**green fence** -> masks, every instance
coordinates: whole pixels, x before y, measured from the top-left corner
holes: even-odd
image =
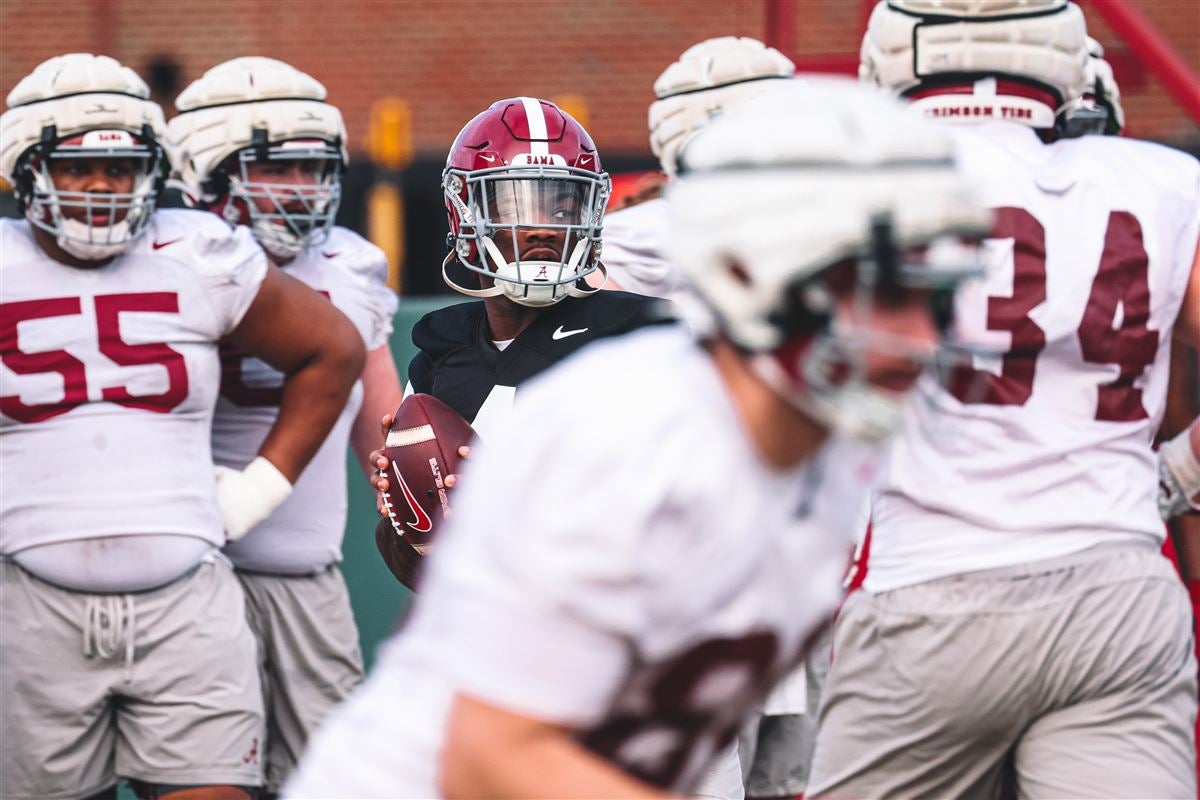
[[[373,495],[353,457],[348,456],[349,513],[343,550],[344,554],[343,570],[346,578],[368,668],[373,662],[377,645],[390,634],[411,599],[411,594],[395,580],[377,552],[374,541],[374,529],[378,518]],[[419,318],[429,311],[464,299],[456,296],[434,298],[402,299],[396,316],[391,344],[402,379],[406,379],[407,367],[415,352],[410,336],[411,328]]]

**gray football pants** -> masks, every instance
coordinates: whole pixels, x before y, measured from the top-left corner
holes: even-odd
[[[1103,546],[1058,559],[953,577],[873,595],[859,590],[847,601],[835,628],[833,661],[821,708],[809,797],[916,797],[1127,798],[1196,798],[1195,726],[1197,707],[1196,664],[1193,652],[1191,610],[1186,591],[1168,561],[1149,547]]]

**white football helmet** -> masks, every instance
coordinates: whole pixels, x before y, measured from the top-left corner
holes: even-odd
[[[1124,128],[1125,118],[1119,90],[1112,67],[1106,59],[1103,46],[1093,37],[1087,36],[1088,57],[1085,94],[1068,104],[1064,114],[1063,135],[1069,137],[1091,134],[1108,135],[1119,135]]]
[[[31,224],[52,234],[59,246],[76,258],[100,262],[125,251],[144,230],[152,216],[167,163],[160,141],[165,129],[161,107],[149,100],[149,88],[133,71],[109,57],[76,53],[50,58],[21,80],[7,97],[8,110],[0,117],[0,174],[15,187],[18,201]],[[133,190],[128,193],[102,193],[58,190],[51,177],[50,164],[55,158],[131,158],[136,166]]]
[[[950,122],[977,122],[990,119],[1007,119],[1041,129],[1052,129],[1065,104],[1084,94],[1088,58],[1085,19],[1077,4],[1063,0],[884,0],[873,9],[860,53],[860,78],[908,97],[928,115]]]
[[[883,94],[848,80],[815,78],[798,81],[732,108],[696,134],[682,155],[678,178],[668,186],[667,251],[712,312],[715,329],[750,356],[749,365],[784,397],[829,426],[875,441],[898,425],[905,396],[867,382],[864,357],[871,351],[897,353],[921,362],[933,358],[926,345],[869,331],[869,310],[877,299],[908,287],[950,290],[979,269],[974,248],[962,241],[986,236],[991,216],[972,196],[968,182],[956,169],[948,133]],[[853,263],[856,324],[849,324],[837,314],[831,268]],[[948,291],[937,294],[944,311],[951,299]],[[902,253],[925,249],[918,259]]]
[[[317,80],[285,63],[265,57],[242,57],[215,66],[187,87],[175,101],[179,114],[168,124],[168,142],[189,202],[222,215],[231,225],[250,224],[258,241],[273,255],[286,259],[325,240],[334,222],[341,195],[341,173],[347,163],[346,132],[339,109],[325,102],[326,90]],[[308,184],[256,182],[248,179],[248,164],[257,161],[305,161],[316,160],[325,164],[318,179]],[[256,200],[266,200],[270,210],[260,209]]]
[[[652,152],[659,158],[663,171],[670,176],[675,174],[678,155],[690,135],[725,107],[759,93],[779,79],[791,79],[795,73],[794,63],[777,50],[751,38],[726,36],[707,40],[689,48],[656,79],[654,86],[656,101],[649,106],[648,119]]]

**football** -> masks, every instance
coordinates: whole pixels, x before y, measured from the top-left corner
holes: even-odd
[[[471,442],[474,432],[469,423],[443,402],[428,394],[414,394],[404,399],[394,414],[384,442],[384,455],[389,462],[386,472],[381,473],[388,481],[390,491],[383,493],[384,508],[395,532],[421,554],[426,552],[438,528],[450,511],[445,477],[458,471],[460,447]]]

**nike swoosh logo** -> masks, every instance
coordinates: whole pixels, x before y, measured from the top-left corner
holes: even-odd
[[[479,157],[489,163],[493,163],[496,159],[495,156],[485,155],[481,154]]]
[[[340,255],[340,251],[326,252],[328,251],[322,251],[322,255],[327,258],[331,259],[335,258]]]
[[[415,517],[415,521],[404,523],[409,527],[418,532],[425,533],[432,529],[432,520],[420,505],[395,465],[393,464],[393,472],[400,486],[405,499]]]
[[[162,242],[157,241],[152,243],[152,249],[156,251],[162,248],[173,244],[182,241],[183,236],[175,239]]]
[[[585,332],[589,329],[586,327],[584,328],[565,331],[561,325],[552,334],[552,340],[558,340],[581,333]]]

